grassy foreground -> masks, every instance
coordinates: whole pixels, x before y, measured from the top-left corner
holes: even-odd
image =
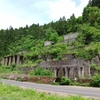
[[[80,96],[72,96],[64,97],[63,95],[63,97],[56,95],[49,95],[44,92],[41,92],[41,93],[31,89],[23,89],[19,87],[15,86],[7,85],[3,85],[5,84],[0,83],[0,100],[91,100],[88,98],[89,99],[85,98],[84,98]]]

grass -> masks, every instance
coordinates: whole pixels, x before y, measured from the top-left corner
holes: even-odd
[[[88,98],[84,98],[80,96],[67,96],[69,97],[54,95],[47,94],[44,92],[38,92],[35,90],[29,89],[25,89],[17,87],[18,86],[5,85],[1,83],[0,84],[0,100],[92,100]]]

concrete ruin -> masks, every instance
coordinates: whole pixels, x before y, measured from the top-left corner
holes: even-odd
[[[57,77],[61,77],[60,78],[63,76],[65,76],[71,79],[75,79],[77,76],[77,78],[88,77],[93,76],[96,72],[97,74],[97,70],[96,70],[92,68],[91,67],[92,64],[97,64],[95,65],[100,66],[100,57],[98,55],[92,59],[90,60],[88,60],[86,61],[81,58],[74,57],[76,56],[74,55],[71,54],[67,55],[63,55],[62,58],[64,59],[57,61],[53,61],[52,57],[50,57],[50,55],[46,57],[44,62],[42,62],[37,66],[42,67],[44,67],[42,68],[48,69],[55,73],[56,78]],[[8,56],[4,57],[2,61],[2,65],[5,65],[9,66],[13,64],[13,63],[17,65],[22,64],[24,64],[24,60],[22,55],[15,55],[11,56]]]
[[[1,65],[5,65],[9,66],[13,64],[20,65],[18,64],[23,64],[23,56],[21,55],[15,55],[11,56],[7,56],[3,58],[1,62],[3,64]]]
[[[62,41],[66,43],[67,42],[71,42],[75,41],[80,33],[72,33],[70,34],[64,35],[63,39],[64,37],[64,41]],[[45,43],[44,41],[44,46],[48,46],[52,45],[53,41],[46,41]]]
[[[45,67],[43,68],[48,69],[54,72],[55,74],[55,76],[60,77],[65,76],[71,79],[73,79],[77,77],[77,78],[88,77],[92,76],[98,71],[96,71],[93,69],[91,67],[92,64],[100,65],[100,60],[99,56],[97,56],[91,60],[86,61],[80,58],[78,58],[73,55],[67,55],[63,58],[66,58],[66,60],[54,61],[45,61],[39,64],[39,67]]]
[[[92,76],[96,73],[98,72],[92,68],[91,67],[92,64],[97,64],[95,65],[100,66],[100,56],[98,55],[90,60],[85,61],[84,59],[75,57],[76,56],[71,54],[67,55],[63,55],[62,58],[62,60],[58,61],[53,61],[53,57],[52,56],[47,54],[48,55],[45,55],[44,59],[43,57],[44,62],[42,62],[37,66],[41,67],[45,67],[43,68],[48,69],[54,72],[55,74],[55,76],[60,77],[65,76],[69,78],[74,79],[76,76],[77,78],[84,77],[88,77]],[[14,63],[14,64],[18,65],[20,64],[24,64],[24,62],[23,55],[13,55],[11,56],[7,56],[3,58],[1,63],[3,64],[1,65],[5,65],[9,66]],[[69,42],[70,40],[70,42],[74,41],[77,37],[79,33],[75,33],[73,34],[69,34],[64,36],[64,42]],[[48,46],[52,44],[52,42],[50,41],[46,41],[48,42],[45,42],[44,46]]]
[[[52,71],[55,73],[55,76],[60,77],[65,76],[72,79],[76,77],[81,77],[90,76],[90,68],[89,64],[84,61],[83,59],[77,58],[76,58],[72,55],[67,55],[67,60],[53,61],[46,61],[39,64],[40,67],[43,67]]]
[[[73,34],[64,35],[64,42],[71,42],[75,41],[80,33],[71,33]]]
[[[54,42],[50,41],[46,41],[44,44],[44,46],[49,46]]]

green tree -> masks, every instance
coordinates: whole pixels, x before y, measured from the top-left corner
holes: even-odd
[[[92,0],[92,5],[93,7],[96,6],[100,8],[100,0]]]

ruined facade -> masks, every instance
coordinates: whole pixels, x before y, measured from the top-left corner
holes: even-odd
[[[69,78],[74,79],[76,77],[80,78],[85,77],[89,77],[94,75],[97,71],[91,68],[92,63],[93,64],[96,64],[98,67],[100,64],[100,57],[98,56],[94,57],[93,59],[89,60],[86,61],[81,58],[78,58],[74,56],[76,55],[71,55],[72,54],[68,55],[64,55],[64,56],[63,58],[67,60],[53,61],[49,59],[49,61],[45,61],[40,63],[39,66],[42,67],[43,67],[52,71],[55,73],[55,76],[60,77],[65,76]]]
[[[83,77],[90,76],[90,67],[89,63],[83,60],[84,59],[77,58],[73,55],[67,55],[63,58],[66,58],[66,60],[52,61],[48,60],[50,61],[46,61],[39,64],[40,67],[43,67],[52,71],[55,73],[55,76],[60,77],[65,76],[72,79],[76,77]]]
[[[64,42],[71,42],[75,41],[80,33],[72,33],[74,34],[70,34],[64,35]]]
[[[3,58],[1,62],[3,66],[4,65],[5,65],[9,66],[14,63],[14,64],[19,65],[19,64],[23,64],[23,56],[21,55],[14,55],[12,56],[7,56]]]
[[[45,55],[44,62],[42,62],[37,66],[41,67],[45,67],[43,68],[48,69],[54,72],[55,74],[55,76],[60,77],[65,76],[69,78],[74,79],[76,77],[89,77],[94,75],[97,71],[92,68],[91,67],[92,64],[97,64],[95,65],[100,66],[100,56],[98,55],[90,60],[85,61],[85,60],[81,58],[78,58],[74,55],[70,54],[68,55],[64,55],[62,56],[62,60],[57,61],[53,61],[53,59],[51,55]],[[23,56],[24,55],[13,55],[11,56],[7,56],[2,59],[2,65],[6,65],[9,66],[13,63],[15,63],[17,65],[22,64],[24,63]],[[73,34],[65,35],[64,38],[65,43],[67,40],[67,42],[70,41],[74,41],[77,37],[79,33],[75,33]],[[44,46],[48,46],[52,44],[52,42],[50,41],[46,42],[45,42]]]
[[[74,79],[76,76],[77,78],[88,77],[93,76],[97,71],[92,68],[91,67],[92,64],[97,64],[95,65],[100,66],[100,57],[98,55],[90,60],[88,60],[86,61],[81,58],[74,57],[76,56],[71,54],[70,54],[68,55],[63,55],[63,60],[55,61],[52,60],[52,56],[51,58],[50,55],[46,57],[44,62],[42,62],[37,66],[42,67],[44,67],[42,68],[48,69],[55,73],[56,78],[57,77],[60,77],[65,76],[71,79]],[[4,57],[2,61],[2,65],[6,65],[9,66],[14,63],[17,65],[25,63],[23,61],[23,56],[21,55],[13,55],[15,56],[10,56]],[[27,72],[29,72],[28,70]]]

